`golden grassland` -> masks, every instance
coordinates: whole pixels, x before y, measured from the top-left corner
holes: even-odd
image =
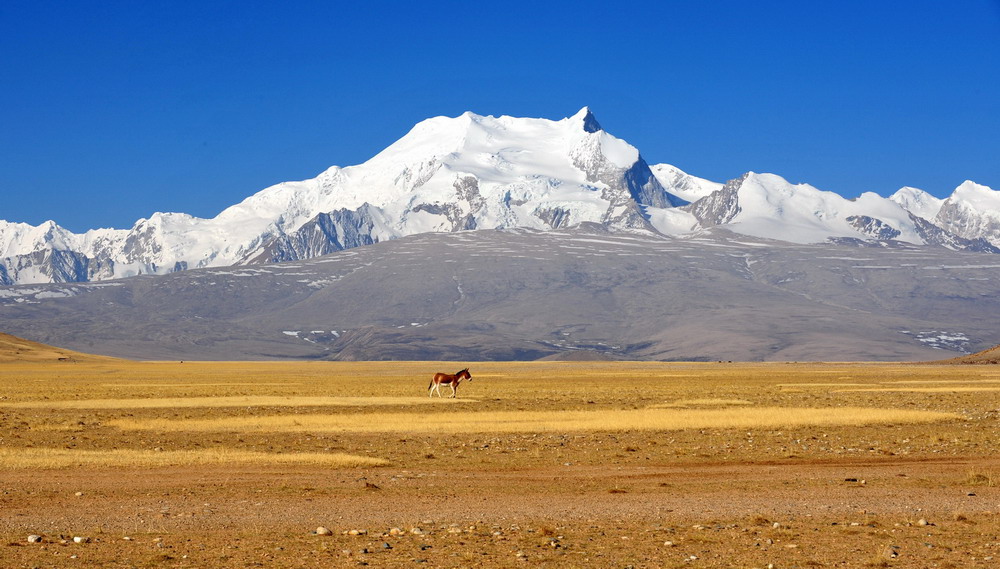
[[[0,469],[55,469],[81,467],[149,468],[154,467],[204,465],[239,464],[313,465],[333,468],[385,466],[390,463],[383,459],[335,453],[263,453],[221,448],[211,448],[194,451],[159,451],[124,449],[98,450],[85,450],[24,448],[20,449],[0,449]]]
[[[727,460],[882,455],[995,454],[1000,410],[996,371],[986,367],[866,363],[750,364],[616,362],[139,362],[96,360],[41,363],[10,362],[0,365],[0,451],[5,465],[80,464],[95,466],[192,463],[203,454],[205,463],[315,461],[314,455],[350,455],[405,466],[432,460],[443,466],[477,460],[488,465],[598,463],[610,453],[625,460],[670,461],[693,459]],[[475,380],[461,384],[458,399],[427,397],[427,384],[435,371],[451,372],[470,365]],[[350,465],[332,458],[329,465]],[[42,457],[55,452],[47,464]]]
[[[305,407],[372,406],[407,406],[439,403],[426,397],[342,397],[268,396],[259,396],[176,397],[170,398],[85,399],[42,401],[29,401],[11,404],[15,408],[91,409],[141,409],[164,408],[188,408],[203,407],[207,408],[236,407]],[[467,403],[475,401],[468,399],[446,399],[444,403]]]
[[[411,413],[407,412],[370,414],[278,415],[259,417],[234,417],[198,420],[174,419],[124,419],[107,422],[110,426],[128,430],[212,432],[217,431],[392,433],[416,432],[448,434],[461,433],[537,433],[572,432],[671,431],[693,429],[768,429],[834,425],[857,426],[877,424],[922,423],[961,419],[959,414],[913,410],[845,407],[831,408],[807,408],[766,407],[747,409],[664,409],[572,411],[468,411],[460,413]]]
[[[396,362],[202,363],[59,360],[0,363],[0,532],[3,567],[354,567],[622,567],[930,567],[992,567],[1000,549],[997,483],[1000,469],[998,372],[992,367],[850,363],[768,364],[590,362]],[[453,372],[469,365],[474,379],[460,386],[457,399],[426,396],[433,372]],[[43,535],[42,543],[27,543],[29,534]],[[331,528],[333,536],[315,533],[319,525]]]

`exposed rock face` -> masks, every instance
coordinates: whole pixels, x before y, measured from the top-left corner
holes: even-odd
[[[944,229],[924,219],[911,214],[912,219],[922,238],[929,244],[955,250],[1000,254],[1000,249],[987,240],[981,237],[966,239]]]
[[[735,218],[741,211],[739,203],[739,190],[748,175],[744,175],[727,183],[719,190],[685,207],[692,213],[704,227],[710,227],[727,224]]]
[[[266,244],[261,251],[239,262],[240,265],[280,262],[311,258],[350,248],[373,244],[378,240],[372,233],[376,223],[374,216],[378,214],[368,203],[355,211],[341,210],[320,214],[291,234],[280,234],[266,240]]]
[[[884,241],[894,239],[902,233],[883,221],[867,216],[861,216],[850,216],[846,218],[848,222],[862,233],[872,239],[879,241]]]

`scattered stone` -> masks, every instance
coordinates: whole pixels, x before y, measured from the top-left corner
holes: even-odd
[[[361,529],[352,529],[347,532],[347,534],[353,536],[358,536],[365,535],[367,534],[367,530]]]
[[[664,546],[667,547],[673,547],[675,546],[674,542],[668,540],[664,542]]]
[[[397,536],[401,535],[405,533],[401,528],[396,527],[389,529],[389,535],[393,536]]]
[[[423,530],[419,527],[414,527],[410,529],[410,533],[414,535],[423,535]]]
[[[390,550],[392,549],[392,545],[387,542],[383,542],[382,547],[383,549]]]
[[[332,530],[328,528],[323,526],[320,526],[316,528],[315,533],[317,535],[324,536],[328,536],[333,534]]]
[[[78,544],[85,543],[89,543],[90,541],[90,537],[76,536],[72,538],[73,542]]]
[[[778,529],[782,527],[780,523],[779,522],[775,522],[772,524],[772,528],[774,529]]]
[[[77,491],[75,494],[75,496],[79,497],[84,495],[82,491]]]
[[[896,559],[899,555],[899,546],[891,545],[887,545],[884,549],[882,553],[882,557],[886,559]]]
[[[917,525],[920,526],[925,526],[932,525],[926,519],[922,518],[918,520]]]
[[[30,543],[41,543],[43,540],[42,536],[34,534],[27,536],[27,541]]]

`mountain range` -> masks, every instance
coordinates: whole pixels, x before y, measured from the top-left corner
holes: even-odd
[[[50,221],[38,225],[0,221],[0,285],[102,281],[141,275],[161,275],[188,269],[256,265],[311,259],[338,251],[424,233],[517,228],[548,231],[593,223],[611,231],[644,232],[680,238],[694,238],[717,227],[751,237],[796,244],[835,243],[892,247],[918,245],[953,251],[1000,253],[1000,192],[970,181],[963,182],[944,200],[916,188],[902,188],[887,198],[870,192],[852,200],[805,184],[793,184],[776,175],[750,172],[725,184],[704,180],[667,164],[648,165],[635,147],[603,130],[591,111],[587,107],[562,120],[482,116],[467,112],[456,118],[438,117],[419,122],[409,133],[361,165],[330,168],[313,179],[270,186],[208,220],[181,213],[156,213],[126,229],[95,229],[77,235]]]

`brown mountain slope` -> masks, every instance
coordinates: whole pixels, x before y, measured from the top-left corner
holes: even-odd
[[[13,362],[42,362],[112,360],[116,358],[92,355],[47,345],[27,340],[8,334],[0,333],[0,363]]]
[[[1000,364],[1000,345],[976,353],[945,360],[941,363],[956,364]]]

